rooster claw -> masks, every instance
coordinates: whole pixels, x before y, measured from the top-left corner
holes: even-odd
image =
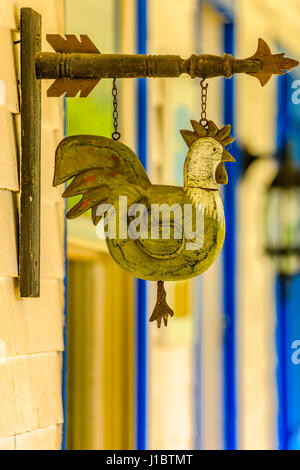
[[[157,301],[155,307],[151,316],[149,320],[150,322],[155,321],[157,321],[157,327],[160,328],[162,320],[164,321],[164,325],[167,326],[168,321],[168,317],[170,314],[171,318],[174,314],[173,310],[169,307],[166,301],[166,292],[164,288],[164,282],[162,281],[158,281],[157,286]]]

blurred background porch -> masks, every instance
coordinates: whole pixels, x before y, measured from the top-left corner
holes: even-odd
[[[219,77],[208,82],[208,117],[220,125],[232,123],[236,140],[233,151],[238,163],[228,166],[229,182],[222,195],[226,213],[227,235],[224,248],[214,265],[206,273],[192,281],[167,283],[169,302],[176,314],[167,328],[158,329],[147,321],[155,301],[155,285],[134,279],[122,271],[109,256],[106,247],[97,237],[89,216],[68,222],[67,395],[66,444],[68,449],[253,449],[300,448],[300,366],[292,363],[292,343],[300,338],[299,294],[300,276],[295,274],[282,296],[282,279],[265,251],[266,201],[267,188],[276,173],[279,150],[285,142],[291,143],[293,160],[300,163],[300,108],[292,98],[299,73],[297,69],[286,77],[273,78],[263,89],[255,78],[244,75],[228,80]],[[66,33],[87,34],[103,53],[120,52],[124,53],[177,54],[186,59],[193,53],[232,54],[239,59],[254,55],[259,37],[264,38],[272,49],[297,59],[300,55],[300,3],[296,0],[99,0],[66,0]],[[136,150],[154,183],[182,185],[183,163],[187,150],[178,130],[189,127],[189,119],[200,119],[200,80],[183,77],[178,79],[118,80],[122,142]],[[112,135],[112,111],[111,80],[103,80],[87,99],[66,99],[66,135],[83,134]],[[244,152],[256,157],[249,167]]]

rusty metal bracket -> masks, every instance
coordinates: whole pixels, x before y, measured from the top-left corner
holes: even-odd
[[[186,60],[177,55],[137,55],[115,54],[101,54],[87,36],[81,34],[81,42],[73,35],[66,35],[66,39],[56,34],[47,35],[47,39],[56,52],[40,52],[36,54],[36,73],[38,79],[56,79],[48,91],[48,96],[59,96],[65,93],[67,97],[74,96],[81,90],[81,97],[87,96],[102,78],[177,77],[184,73],[189,75],[193,78],[211,78],[221,76],[229,78],[238,73],[245,73],[257,78],[263,87],[268,82],[273,74],[282,74],[299,64],[295,59],[284,58],[284,54],[272,54],[270,48],[263,39],[259,38],[257,52],[251,57],[244,59],[236,59],[231,55],[218,56],[206,54],[198,55],[193,54]]]
[[[245,73],[257,78],[264,87],[273,74],[282,74],[299,64],[296,60],[285,58],[283,54],[272,54],[270,49],[263,39],[259,39],[256,53],[247,59],[236,59],[229,54],[218,56],[205,54],[199,55],[192,54],[188,59],[183,59],[178,55],[147,55],[101,54],[87,35],[81,35],[79,40],[73,35],[66,35],[66,39],[56,34],[47,34],[47,40],[56,52],[41,52],[41,16],[30,8],[21,8],[21,15],[21,198],[20,221],[19,252],[20,292],[21,297],[39,297],[40,275],[40,163],[41,141],[41,79],[56,79],[46,93],[50,97],[57,97],[65,94],[66,97],[75,97],[80,91],[80,97],[87,97],[102,78],[176,77],[187,74],[192,78],[210,78],[222,76],[229,78],[238,73]]]

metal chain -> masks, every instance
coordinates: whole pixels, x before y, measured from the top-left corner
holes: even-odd
[[[205,127],[209,126],[208,125],[208,122],[206,113],[207,103],[207,92],[208,84],[207,82],[204,86],[205,79],[204,77],[201,81],[200,79],[201,95],[201,115],[200,124]]]
[[[114,78],[113,81],[112,93],[113,99],[113,123],[114,131],[112,134],[112,139],[116,141],[120,139],[121,135],[119,131],[118,130],[118,103],[117,98],[118,92],[116,84],[116,78]]]

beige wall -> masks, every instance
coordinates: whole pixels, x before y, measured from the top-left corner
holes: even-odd
[[[276,116],[276,79],[272,79],[263,89],[257,80],[244,76],[239,76],[237,80],[237,134],[240,143],[248,147],[249,151],[267,158],[258,162],[251,167],[239,188],[237,196],[238,208],[238,273],[239,285],[237,302],[238,310],[237,322],[238,410],[239,449],[268,449],[277,448],[276,361],[275,335],[276,319],[274,300],[274,267],[264,252],[264,191],[274,175],[275,166],[271,158],[275,148]],[[258,37],[264,38],[274,52],[280,43],[278,52],[286,51],[288,56],[299,60],[300,54],[299,38],[300,4],[298,0],[238,0],[237,5],[237,57],[247,57],[253,55]]]
[[[273,284],[275,274],[272,264],[264,253],[263,213],[264,205],[264,191],[275,170],[271,156],[275,150],[276,116],[276,77],[262,88],[257,80],[246,75],[238,75],[235,80],[237,93],[236,106],[236,134],[239,144],[247,147],[250,151],[267,158],[253,165],[237,190],[237,255],[237,407],[238,449],[271,449],[277,447],[276,359],[275,334],[276,321]],[[193,387],[192,357],[189,353],[190,339],[175,344],[169,333],[151,331],[152,348],[151,359],[152,400],[150,404],[151,430],[151,445],[165,448],[178,445],[192,446],[194,436],[189,432],[194,420],[190,418],[190,403]],[[199,280],[202,286],[201,317],[202,338],[201,345],[202,360],[201,407],[201,445],[205,448],[222,448],[222,405],[221,339],[223,334],[221,296],[221,284],[222,276],[220,258]],[[149,0],[149,53],[174,53],[186,58],[199,47],[203,53],[221,53],[222,44],[221,29],[222,17],[203,2],[200,44],[193,43],[195,1]],[[236,57],[243,58],[253,55],[257,47],[257,40],[260,36],[266,40],[274,52],[286,51],[287,55],[299,60],[300,56],[299,36],[300,0],[236,0]],[[172,160],[172,143],[174,139],[174,107],[171,102],[176,94],[188,108],[192,97],[195,103],[192,112],[199,113],[200,103],[198,88],[194,93],[189,79],[182,78],[177,80],[151,80],[149,85],[150,143],[150,173],[153,181],[171,184],[176,162]],[[221,125],[221,111],[222,95],[220,79],[212,79],[209,86],[208,111],[209,116]],[[171,364],[179,364],[185,369],[180,384],[174,383],[175,372]],[[172,321],[172,330],[177,326],[175,317]]]
[[[18,39],[20,8],[30,6],[42,14],[43,34],[43,50],[50,50],[45,41],[45,33],[50,32],[63,32],[63,0],[24,0],[20,1],[8,0],[0,0],[0,178],[0,232],[1,236],[0,253],[0,449],[59,449],[61,445],[62,416],[61,385],[61,376],[63,341],[63,299],[64,253],[63,243],[64,225],[64,206],[58,190],[52,188],[52,183],[55,147],[63,135],[63,114],[62,101],[58,99],[46,99],[47,83],[43,82],[42,90],[42,190],[41,249],[41,297],[37,299],[19,299],[18,292],[17,227],[19,191],[17,162],[20,149],[19,134],[20,122],[19,95],[17,83],[19,47],[13,45],[13,39]]]
[[[176,289],[183,285],[182,283],[169,282],[165,284],[168,302],[175,312],[175,316],[169,321],[168,328],[162,327],[158,330],[155,325],[149,323],[149,428],[149,449],[192,449],[194,444],[193,425],[193,325],[192,307],[187,295],[176,296]],[[191,119],[197,119],[198,108],[195,104],[199,98],[198,88],[189,78],[183,77],[179,79],[159,79],[149,80],[149,160],[148,165],[151,181],[155,184],[179,184],[176,180],[176,165],[175,154],[182,139],[176,129],[175,117],[180,108],[187,110]],[[193,21],[195,0],[178,1],[168,0],[151,0],[149,4],[148,17],[148,48],[149,54],[179,54],[183,57],[188,57],[194,48],[194,32],[190,26]],[[148,312],[150,316],[155,304],[156,288],[155,283],[149,283],[149,295]],[[185,144],[183,143],[182,164],[186,151]],[[189,120],[185,124],[189,129]],[[180,27],[174,26],[179,24],[180,17]]]

